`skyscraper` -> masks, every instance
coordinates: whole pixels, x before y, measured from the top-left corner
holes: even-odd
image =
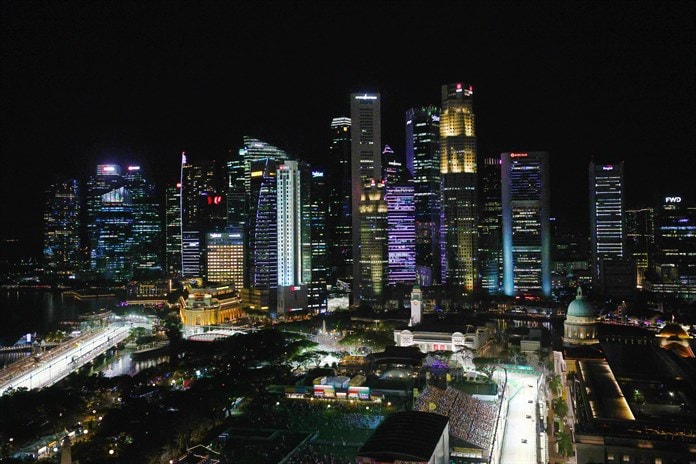
[[[47,199],[44,214],[44,239],[43,254],[47,273],[60,277],[67,277],[79,269],[80,259],[79,255],[80,247],[80,221],[81,201],[79,185],[77,179],[68,179],[53,184],[47,193]]]
[[[327,287],[329,279],[329,268],[327,260],[328,247],[327,242],[328,231],[326,225],[327,221],[328,197],[326,178],[322,170],[311,170],[309,217],[311,238],[311,279],[308,289],[308,309],[314,314],[326,312],[328,303],[328,294]],[[350,233],[350,227],[346,230]]]
[[[549,220],[550,201],[549,184],[549,165],[547,152],[509,152],[501,154],[502,200],[503,263],[504,293],[509,296],[526,293],[550,296],[551,292],[551,246]]]
[[[129,164],[123,176],[127,187],[131,194],[133,209],[133,223],[132,227],[133,241],[132,255],[134,270],[134,278],[156,278],[162,274],[162,227],[160,213],[160,204],[157,198],[155,186],[143,177],[140,166]]]
[[[278,284],[278,235],[277,222],[278,218],[277,209],[277,166],[283,163],[269,158],[251,162],[250,181],[251,194],[250,198],[248,266],[248,283],[253,288],[276,289]],[[273,307],[270,302],[268,307]]]
[[[641,289],[654,260],[655,244],[655,212],[653,208],[638,208],[625,211],[626,241],[627,254],[630,256],[635,264],[636,274],[636,286]]]
[[[473,106],[473,91],[471,86],[465,87],[462,83],[442,84],[442,102],[440,122],[440,170],[442,182],[442,235],[444,239],[443,248],[443,282],[450,286],[461,287],[468,292],[473,291],[478,284],[478,259],[477,230],[478,220],[477,197],[477,147]]]
[[[330,192],[327,223],[327,239],[330,244],[328,248],[332,284],[339,280],[347,282],[352,280],[353,264],[352,222],[351,183],[351,119],[346,117],[336,117],[331,121],[331,138],[329,150],[329,160],[330,166],[326,173]]]
[[[498,294],[502,289],[502,214],[501,191],[501,157],[485,157],[480,172],[479,196],[480,200],[479,247],[481,282],[482,287],[488,294]]]
[[[230,228],[220,232],[208,232],[205,237],[206,277],[208,282],[223,284],[233,283],[235,290],[240,291],[243,287],[244,281],[243,277],[244,265],[244,243],[243,234],[241,228]]]
[[[589,162],[590,226],[591,248],[590,247],[593,284],[593,288],[600,294],[606,294],[608,282],[612,276],[602,275],[606,272],[610,272],[613,265],[623,261],[625,244],[623,223],[624,207],[623,163],[602,165]],[[616,263],[608,263],[612,260]]]
[[[392,149],[387,145],[383,151],[383,160],[385,188],[385,199],[387,206],[387,276],[389,285],[402,284],[412,285],[416,282],[415,263],[416,252],[415,245],[415,223],[414,184],[410,174],[398,159]]]
[[[441,281],[440,219],[441,211],[440,153],[439,149],[440,109],[434,106],[408,109],[406,115],[406,167],[413,175],[416,237],[416,278],[419,285],[428,286]]]
[[[167,273],[176,275],[181,274],[182,266],[182,247],[181,206],[181,183],[177,182],[176,186],[170,186],[166,188],[165,204],[165,268]]]
[[[362,223],[361,202],[369,196],[362,191],[367,184],[369,190],[378,183],[381,185],[381,103],[379,94],[353,93],[351,97],[351,178],[353,257],[353,304],[359,305],[362,301],[363,285],[369,285],[372,279],[362,280],[365,273],[360,267],[365,263],[376,261],[384,262],[386,249],[378,250],[381,254],[378,259],[376,243],[386,246],[385,241],[371,242],[369,247],[361,242],[369,236],[362,233],[369,229],[369,225]],[[369,302],[374,303],[377,294],[372,289],[367,289]],[[371,249],[368,256],[363,257],[361,253],[367,253],[367,248]]]
[[[387,205],[385,199],[385,184],[379,180],[373,178],[363,186],[359,207],[359,212],[361,216],[360,225],[360,274],[357,280],[357,286],[360,290],[360,302],[370,306],[374,309],[379,310],[383,308],[384,287],[387,280],[387,258],[386,254],[387,242]]]

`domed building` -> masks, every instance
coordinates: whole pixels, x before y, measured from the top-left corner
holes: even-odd
[[[566,317],[564,324],[564,332],[563,341],[564,345],[586,345],[598,343],[596,313],[590,302],[584,298],[581,287],[578,287],[575,300],[571,301],[568,306]]]
[[[691,337],[678,323],[667,323],[656,336],[659,340],[660,347],[673,351],[679,356],[689,358],[694,358],[694,354],[690,344]]]

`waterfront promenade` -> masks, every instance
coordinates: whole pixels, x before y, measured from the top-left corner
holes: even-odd
[[[38,356],[29,356],[10,365],[0,371],[0,395],[13,388],[37,389],[52,385],[64,378],[110,348],[124,340],[129,334],[132,327],[145,325],[141,323],[136,323],[125,321],[109,322],[106,326],[82,334],[80,337],[73,338]]]

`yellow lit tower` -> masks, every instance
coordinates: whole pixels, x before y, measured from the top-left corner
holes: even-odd
[[[440,123],[440,171],[442,183],[442,215],[441,234],[443,242],[442,253],[442,281],[449,286],[461,286],[466,293],[473,291],[478,282],[477,241],[478,214],[477,209],[477,149],[473,108],[473,88],[460,83],[442,84],[442,101]]]

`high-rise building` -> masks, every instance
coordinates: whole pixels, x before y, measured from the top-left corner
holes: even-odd
[[[143,176],[140,166],[134,165],[129,165],[123,175],[127,187],[131,194],[133,209],[133,222],[132,226],[133,244],[131,254],[133,262],[134,278],[156,278],[161,276],[163,270],[162,263],[162,226],[160,214],[160,204],[157,198],[154,184],[148,182]]]
[[[361,285],[370,285],[372,278],[362,281],[366,273],[361,268],[364,263],[370,263],[375,260],[381,263],[385,261],[386,245],[385,241],[372,240],[367,238],[370,233],[364,234],[374,222],[372,216],[368,223],[363,224],[361,214],[361,204],[364,198],[369,197],[363,191],[366,185],[370,191],[372,185],[381,184],[382,169],[381,164],[381,102],[379,93],[370,94],[366,93],[360,94],[354,93],[350,95],[351,115],[351,179],[353,255],[353,304],[358,305],[363,301],[362,296],[364,290],[368,293],[367,303],[374,304],[377,296],[373,289],[363,289]],[[384,245],[385,249],[379,250],[381,254],[378,259],[376,244]],[[370,246],[362,242],[364,238],[369,240]],[[361,255],[369,252],[369,256]],[[380,290],[379,299],[383,295]],[[386,224],[384,228],[386,233]]]
[[[247,281],[252,288],[277,289],[278,275],[277,185],[277,166],[283,163],[267,158],[251,162],[250,181],[251,193],[250,197],[249,232],[247,269],[248,274]],[[275,308],[271,302],[267,302],[264,306]]]
[[[477,164],[477,146],[473,105],[473,88],[460,83],[442,84],[442,101],[440,121],[440,157],[442,223],[443,250],[442,254],[443,264],[442,270],[443,282],[450,286],[459,287],[468,292],[472,292],[478,284],[478,251]]]
[[[138,275],[145,275],[149,272],[159,273],[161,269],[160,252],[160,228],[159,207],[154,195],[154,187],[143,178],[137,166],[129,166],[126,173],[122,175],[120,166],[111,164],[97,165],[96,174],[88,180],[87,207],[88,222],[87,226],[90,254],[90,266],[92,271],[103,278],[118,281],[128,280]]]
[[[416,282],[416,272],[415,261],[416,253],[414,189],[413,179],[390,147],[386,145],[383,151],[383,159],[385,191],[385,199],[387,206],[387,261],[388,265],[387,274],[389,285],[403,284],[412,285]]]
[[[625,212],[626,242],[627,254],[632,259],[635,264],[637,288],[642,288],[648,272],[654,259],[655,243],[655,209],[645,207],[644,208],[628,209]]]
[[[648,289],[665,296],[669,295],[690,301],[696,297],[696,208],[688,206],[688,200],[685,196],[670,195],[663,198],[658,208],[656,234],[656,264],[651,277],[651,284]]]
[[[338,280],[345,282],[352,281],[353,263],[352,255],[353,251],[352,234],[351,171],[351,120],[347,117],[335,117],[331,123],[331,138],[329,150],[329,157],[330,169],[326,172],[330,193],[327,223],[327,239],[330,244],[328,248],[331,275],[330,280],[333,285]]]
[[[309,213],[311,240],[311,280],[308,287],[308,297],[307,308],[314,314],[327,312],[328,300],[329,266],[327,260],[328,247],[327,242],[328,231],[326,225],[327,221],[328,197],[326,178],[322,170],[311,170],[311,176]]]
[[[229,228],[219,232],[207,232],[205,241],[206,251],[205,255],[206,259],[206,277],[208,282],[222,284],[232,283],[237,291],[243,288],[244,281],[243,277],[244,265],[244,242],[242,228]]]
[[[503,250],[503,287],[505,295],[514,296],[527,293],[549,297],[551,293],[551,246],[549,220],[550,205],[548,152],[533,152],[501,153],[501,179]]]
[[[80,260],[80,223],[81,201],[79,185],[77,179],[69,179],[53,184],[47,193],[47,199],[44,214],[44,239],[43,254],[47,273],[60,277],[66,277],[74,274],[79,268]]]
[[[181,185],[178,181],[175,186],[167,187],[165,199],[165,268],[167,273],[175,275],[181,274],[182,266],[182,245],[181,202]]]
[[[361,217],[360,226],[360,272],[356,287],[360,289],[360,301],[376,310],[383,309],[384,286],[387,281],[387,257],[385,251],[387,247],[387,205],[385,199],[385,184],[379,179],[372,179],[363,186],[359,207],[359,212]]]
[[[592,268],[593,288],[598,294],[609,296],[607,287],[612,281],[616,282],[616,276],[611,274],[611,270],[624,260],[624,250],[625,246],[623,221],[624,207],[623,163],[613,164],[598,164],[589,162],[589,172],[591,263]],[[603,275],[602,270],[609,271],[611,275]],[[620,268],[626,267],[624,262]]]
[[[480,204],[479,235],[479,256],[481,279],[481,287],[489,294],[496,294],[502,291],[502,214],[501,191],[501,157],[485,157],[483,161],[480,172],[479,191]]]
[[[416,239],[416,281],[423,286],[429,286],[441,281],[440,218],[441,207],[440,155],[439,147],[440,127],[440,110],[436,105],[406,110],[406,167],[413,176],[414,192]]]

